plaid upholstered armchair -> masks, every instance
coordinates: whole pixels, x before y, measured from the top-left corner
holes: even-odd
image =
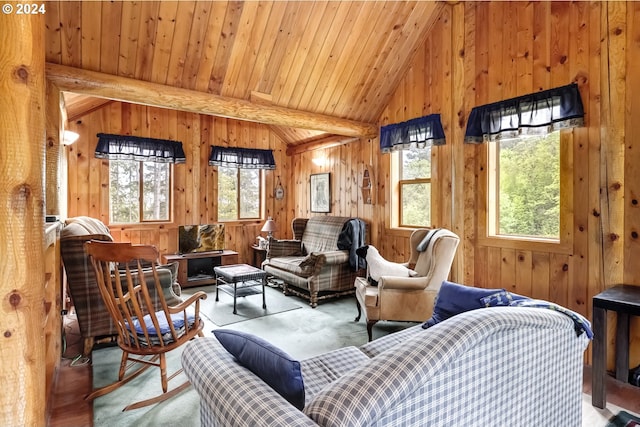
[[[268,274],[282,281],[285,294],[291,293],[309,300],[311,307],[316,307],[319,300],[354,293],[353,282],[361,266],[355,250],[364,244],[366,225],[361,219],[331,216],[318,216],[310,218],[295,218],[292,222],[293,240],[284,240],[270,239],[266,258],[262,267]]]
[[[80,331],[83,341],[83,355],[89,355],[96,341],[102,339],[110,339],[117,335],[117,329],[106,308],[98,289],[94,271],[85,251],[84,243],[91,240],[114,241],[107,226],[99,220],[84,216],[67,219],[61,234],[61,255],[67,279],[68,290],[77,316]],[[174,290],[180,290],[176,280],[178,267],[177,262],[172,265],[166,265],[158,269],[164,291],[165,298],[170,305],[181,301]]]

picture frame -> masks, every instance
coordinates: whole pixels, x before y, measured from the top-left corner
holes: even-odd
[[[310,202],[311,212],[315,212],[326,213],[330,212],[331,202],[330,179],[330,173],[320,173],[310,175]]]

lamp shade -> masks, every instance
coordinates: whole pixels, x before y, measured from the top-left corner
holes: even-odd
[[[275,221],[270,217],[269,216],[262,228],[261,231],[264,232],[273,233],[271,232],[277,231],[277,225]]]

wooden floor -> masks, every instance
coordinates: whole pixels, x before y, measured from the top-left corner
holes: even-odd
[[[93,414],[92,405],[84,400],[84,396],[91,391],[92,379],[92,372],[90,363],[72,366],[72,359],[80,353],[82,346],[76,323],[71,319],[65,319],[65,333],[67,345],[54,387],[50,402],[51,408],[51,414],[48,426],[53,427],[93,427]],[[635,413],[640,413],[640,387],[633,386],[616,381],[612,376],[607,379],[607,402]],[[583,392],[591,395],[591,366],[585,366]]]

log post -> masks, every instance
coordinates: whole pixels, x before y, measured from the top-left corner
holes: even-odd
[[[0,116],[0,225],[0,341],[0,377],[3,381],[0,396],[0,426],[45,426],[45,370],[43,321],[44,317],[43,291],[44,273],[43,243],[44,239],[44,207],[43,184],[45,135],[44,68],[44,15],[17,15],[15,3],[6,3],[0,16]]]

